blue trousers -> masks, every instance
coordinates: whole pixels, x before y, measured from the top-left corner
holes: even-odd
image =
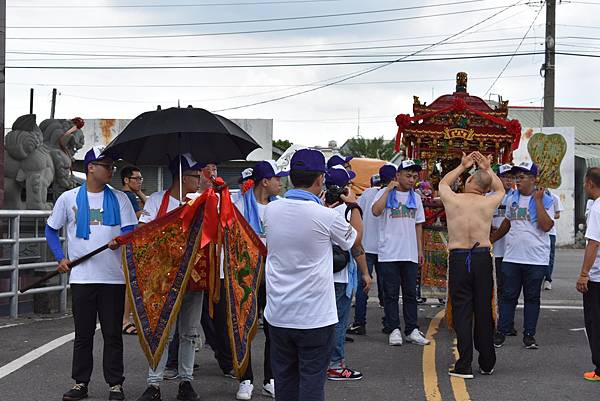
[[[335,342],[331,356],[330,368],[338,368],[342,366],[345,359],[345,353],[344,349],[346,330],[348,323],[348,318],[351,305],[351,299],[346,294],[346,283],[334,283],[338,318],[338,322],[335,327]]]
[[[366,325],[366,320],[368,295],[363,291],[364,283],[362,279],[362,275],[359,274],[359,286],[356,292],[354,323],[356,325]],[[366,253],[366,260],[368,268],[369,274],[372,278],[373,271],[378,262],[377,261],[377,254]],[[380,278],[378,274],[378,292],[379,290],[379,282]]]
[[[383,273],[385,326],[386,331],[390,332],[397,328],[400,329],[399,310],[399,299],[400,287],[402,288],[403,314],[405,325],[405,334],[408,335],[416,328],[418,328],[417,319],[416,283],[418,264],[407,261],[401,261],[397,262],[379,262],[380,269]]]
[[[552,276],[554,265],[555,258],[556,240],[556,235],[550,235],[550,244],[551,246],[549,263],[546,272],[544,280],[550,282],[552,282]]]
[[[514,320],[515,311],[522,288],[523,291],[524,303],[524,318],[523,331],[524,335],[535,335],[540,308],[540,299],[541,287],[547,266],[539,265],[520,264],[503,261],[502,266],[503,289],[500,304],[500,323],[498,329],[502,334],[506,334],[510,329],[510,325]]]

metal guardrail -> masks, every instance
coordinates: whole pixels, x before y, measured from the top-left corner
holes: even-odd
[[[9,228],[8,233],[11,238],[0,239],[0,246],[5,245],[11,245],[10,260],[10,265],[0,266],[0,272],[10,271],[10,291],[0,293],[0,298],[10,298],[10,317],[15,319],[18,315],[19,295],[19,280],[21,271],[33,269],[52,268],[56,267],[58,262],[41,262],[20,264],[20,245],[34,243],[46,243],[44,232],[45,222],[51,211],[29,210],[0,210],[0,220],[8,220],[9,224]],[[34,294],[56,292],[60,292],[60,312],[65,312],[67,308],[67,299],[68,279],[66,274],[61,274],[59,285],[37,288],[27,291],[27,294]],[[35,230],[33,238],[21,238],[21,228],[22,218],[35,218]],[[43,219],[43,224],[40,231],[38,222]],[[64,244],[64,237],[61,238]]]

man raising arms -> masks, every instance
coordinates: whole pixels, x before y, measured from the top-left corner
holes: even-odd
[[[449,375],[465,378],[473,378],[471,363],[473,358],[473,342],[479,354],[480,373],[488,375],[492,373],[496,359],[493,341],[494,331],[494,321],[492,311],[493,290],[494,286],[492,258],[490,252],[490,229],[494,211],[501,201],[505,192],[501,181],[490,168],[490,160],[478,152],[474,152],[467,156],[463,154],[461,164],[442,179],[439,186],[440,195],[446,211],[449,240],[449,298],[448,302],[451,307],[453,324],[457,337],[459,356],[454,368],[449,371]],[[463,172],[471,168],[475,163],[480,169],[467,179],[464,193],[453,193],[451,186]],[[491,189],[493,194],[484,196]]]

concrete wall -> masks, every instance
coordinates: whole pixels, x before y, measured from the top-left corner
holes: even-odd
[[[554,166],[560,168],[561,184],[557,189],[551,189],[552,192],[559,196],[563,205],[565,210],[561,213],[560,219],[555,222],[557,229],[557,245],[570,245],[574,243],[575,237],[575,190],[582,191],[582,188],[575,188],[575,157],[574,153],[575,129],[572,127],[546,127],[542,128],[532,127],[523,127],[521,141],[519,147],[513,154],[513,163],[517,164],[524,161],[533,159],[528,151],[527,147],[530,137],[536,133],[542,133],[547,135],[558,134],[564,138],[567,146],[565,154],[559,166]]]

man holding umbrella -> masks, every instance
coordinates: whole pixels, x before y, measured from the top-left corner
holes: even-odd
[[[179,347],[178,370],[180,381],[177,399],[184,401],[195,401],[199,399],[191,384],[193,377],[193,369],[195,353],[195,342],[199,334],[202,309],[203,291],[193,291],[189,287],[183,299],[177,321],[179,336]],[[165,191],[157,192],[149,196],[145,204],[140,220],[140,224],[148,223],[163,216],[180,205],[183,200],[179,197],[196,191],[200,185],[202,177],[201,170],[203,166],[195,162],[189,154],[183,154],[172,161],[169,166],[173,179],[173,184]],[[137,401],[161,401],[160,383],[162,382],[168,356],[168,352],[163,352],[159,363],[155,370],[149,369],[147,381],[148,387]],[[173,337],[175,328],[171,327],[169,342]]]
[[[48,220],[45,232],[49,247],[59,262],[58,271],[65,273],[71,271],[70,278],[75,336],[73,351],[72,377],[76,384],[62,396],[64,401],[76,401],[88,397],[88,387],[93,367],[93,340],[96,329],[96,319],[99,318],[104,342],[103,370],[105,379],[109,386],[109,400],[124,400],[123,384],[123,344],[121,330],[121,318],[123,314],[125,290],[125,279],[122,271],[120,254],[115,237],[132,230],[137,222],[133,207],[124,192],[107,187],[115,170],[114,162],[111,158],[103,156],[101,147],[94,147],[86,153],[84,160],[86,179],[82,186],[63,193],[58,199]],[[110,248],[70,269],[71,261],[80,258],[107,242]],[[68,258],[64,255],[60,242],[58,230],[66,227]]]

